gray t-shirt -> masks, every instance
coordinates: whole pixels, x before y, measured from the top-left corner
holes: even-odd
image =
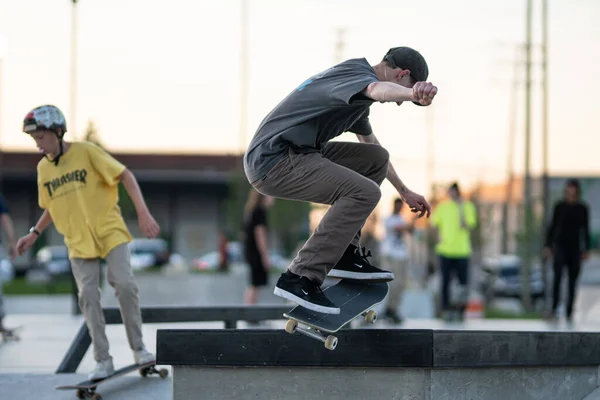
[[[360,93],[371,83],[379,81],[376,74],[365,58],[347,60],[309,78],[282,100],[262,121],[244,156],[244,167],[249,182],[253,183],[263,178],[289,148],[301,153],[318,152],[323,144],[347,131],[362,135],[370,135],[372,131],[368,119],[370,106],[374,101]]]

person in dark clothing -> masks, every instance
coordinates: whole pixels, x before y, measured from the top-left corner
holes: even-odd
[[[564,199],[555,204],[552,218],[550,222],[546,236],[544,254],[547,258],[553,256],[553,269],[554,273],[552,309],[550,317],[554,318],[560,298],[560,291],[563,268],[566,267],[568,275],[568,297],[566,307],[566,315],[567,321],[571,321],[576,292],[576,286],[580,271],[581,261],[588,258],[590,246],[589,210],[587,205],[581,200],[581,192],[579,181],[575,179],[570,179],[566,183]]]
[[[270,265],[267,242],[268,235],[267,226],[267,209],[273,204],[274,200],[272,197],[263,195],[255,190],[251,189],[244,211],[243,226],[243,245],[244,257],[250,268],[250,284],[245,294],[245,304],[256,304],[258,297],[258,289],[268,283],[268,272]]]

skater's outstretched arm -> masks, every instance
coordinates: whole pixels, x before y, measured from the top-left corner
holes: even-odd
[[[12,260],[16,255],[15,239],[14,234],[14,229],[11,217],[8,213],[2,213],[0,216],[0,220],[8,242],[9,255]]]
[[[52,223],[52,218],[50,212],[47,210],[45,210],[34,227],[34,231],[29,233],[18,240],[16,247],[17,254],[20,256],[24,254],[35,242],[40,234]]]
[[[121,176],[121,180],[136,209],[138,217],[138,221],[141,231],[149,238],[154,238],[159,234],[160,230],[159,226],[151,214],[146,204],[137,180],[131,171],[125,168]]]
[[[429,218],[431,211],[431,207],[425,199],[424,197],[408,189],[396,172],[391,162],[389,162],[386,178],[394,187],[402,198],[414,213],[420,213],[420,217],[426,214]],[[360,142],[381,145],[374,133],[367,136],[361,135],[357,135]]]
[[[429,82],[416,82],[412,88],[410,88],[391,82],[385,81],[371,82],[363,92],[364,95],[378,102],[392,102],[401,103],[405,101],[412,101],[420,103],[422,105],[427,106],[431,104],[438,91],[437,87]]]

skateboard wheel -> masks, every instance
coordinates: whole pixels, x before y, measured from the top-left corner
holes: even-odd
[[[86,397],[86,392],[82,389],[77,389],[76,393],[76,397],[79,399],[85,399]]]
[[[373,324],[377,319],[377,313],[375,310],[371,310],[367,312],[365,316],[365,322]]]
[[[285,327],[285,331],[290,334],[293,334],[295,331],[298,324],[297,321],[293,320],[288,320]]]
[[[91,398],[93,399],[91,400],[102,400],[102,396],[100,394],[94,393],[96,394],[93,394]]]
[[[328,336],[325,341],[325,348],[329,350],[333,350],[337,347],[338,339],[334,336]]]
[[[161,369],[159,372],[159,376],[164,379],[165,378],[169,375],[169,371],[166,369]]]

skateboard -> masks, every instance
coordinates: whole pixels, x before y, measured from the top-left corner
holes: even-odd
[[[143,364],[133,364],[117,370],[112,374],[105,378],[97,380],[89,380],[83,381],[75,385],[68,385],[58,386],[54,389],[61,390],[76,390],[76,395],[78,399],[83,399],[90,398],[93,400],[101,400],[102,398],[100,394],[96,392],[97,386],[104,382],[108,381],[119,376],[124,375],[138,369],[141,376],[145,377],[153,374],[157,374],[163,379],[168,376],[168,369],[156,369],[155,365],[156,365],[155,361]]]
[[[8,328],[4,327],[5,328],[0,328],[0,333],[2,337],[3,341],[13,340],[18,341],[20,340],[20,337],[15,333],[22,328],[22,326],[23,325],[12,328]]]
[[[335,333],[359,316],[364,316],[367,323],[374,324],[377,318],[377,312],[371,308],[383,302],[389,291],[389,286],[387,282],[379,283],[355,281],[342,278],[337,284],[327,287],[323,291],[334,304],[340,308],[340,314],[326,314],[312,311],[298,305],[288,312],[283,314],[288,320],[285,327],[286,332],[292,334],[297,332],[323,342],[326,349],[333,350],[337,347],[338,339],[332,335],[325,335]]]

